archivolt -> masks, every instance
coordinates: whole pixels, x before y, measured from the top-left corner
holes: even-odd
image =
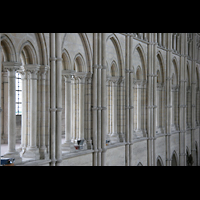
[[[162,167],[163,166],[164,166],[162,159],[159,155],[157,158],[157,162],[155,163],[157,163],[159,159],[160,162]]]
[[[175,56],[172,61],[173,65],[173,69],[175,70],[172,70],[172,75],[174,71],[175,75],[175,79],[176,83],[175,85],[178,85],[178,80],[179,82],[178,75],[178,62]]]
[[[83,47],[85,51],[86,58],[87,68],[86,70],[88,71],[92,71],[92,53],[89,41],[87,37],[86,33],[78,33],[78,34],[80,37],[83,44]],[[63,49],[65,40],[67,33],[65,33],[62,44],[62,51]]]
[[[2,34],[1,39],[1,44],[4,56],[4,61],[17,61],[16,51],[12,41],[11,38],[9,38],[6,34]]]
[[[124,72],[123,68],[124,70],[124,64],[123,59],[121,46],[119,41],[116,35],[115,34],[111,34],[106,40],[106,42],[110,39],[112,42],[115,48],[117,55],[119,65],[118,69],[119,67],[119,76],[125,76]]]
[[[143,49],[141,45],[142,44],[137,44],[133,51],[133,55],[136,49],[137,50],[140,56],[141,62],[142,62],[142,66],[140,67],[142,67],[143,75],[143,80],[146,80],[146,72],[147,70],[146,65],[147,67],[146,63],[145,54]]]
[[[165,82],[164,81],[164,76],[165,78],[164,73],[164,61],[161,53],[160,50],[157,54],[157,58],[160,65],[160,69],[159,70],[161,74],[161,83]]]
[[[79,52],[75,57],[73,63],[74,63],[73,67],[74,65],[74,70],[77,72],[86,72],[85,62],[83,57]]]
[[[62,54],[63,62],[62,60],[63,64],[63,70],[69,69],[67,70],[72,70],[72,66],[70,57],[68,51],[65,49],[64,48]]]
[[[25,64],[39,64],[38,60],[38,56],[36,51],[34,47],[30,41],[27,41],[22,44],[20,49],[19,50],[19,56],[22,52],[24,54],[25,58]]]

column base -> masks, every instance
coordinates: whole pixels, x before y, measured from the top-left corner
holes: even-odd
[[[72,140],[68,141],[64,141],[66,142],[62,144],[62,151],[69,151],[70,153],[71,147],[73,144],[71,141]]]
[[[123,133],[119,133],[119,142],[125,142],[125,134]]]
[[[40,159],[40,155],[39,150],[37,147],[33,147],[32,149],[32,147],[28,147],[25,152],[22,156],[24,158],[31,158],[35,160]]]
[[[19,152],[15,151],[16,152],[9,152],[5,153],[3,157],[8,158],[14,158],[15,160],[14,165],[22,163],[22,158],[20,156]]]
[[[112,133],[110,136],[111,144],[119,143],[120,139],[119,138],[119,134],[117,133]]]
[[[134,130],[133,135],[133,139],[143,138],[141,137],[143,137],[143,133],[142,129],[136,129],[138,130]]]
[[[40,147],[39,149],[40,159],[49,159],[49,156],[47,152],[47,148],[45,147]]]
[[[176,131],[176,127],[175,124],[172,124],[171,127],[171,132],[172,132]]]
[[[87,149],[93,149],[92,140],[87,140]]]

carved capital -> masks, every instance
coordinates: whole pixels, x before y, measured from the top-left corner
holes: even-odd
[[[3,65],[5,70],[9,71],[10,72],[14,72],[20,69],[20,66],[22,66],[22,64],[18,62],[4,62],[2,63]]]
[[[39,65],[29,64],[28,65],[24,65],[24,69],[25,71],[30,73],[30,79],[35,80],[37,80],[37,76],[39,69]]]

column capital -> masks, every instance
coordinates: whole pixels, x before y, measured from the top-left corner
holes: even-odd
[[[22,67],[22,63],[16,62],[4,62],[2,63],[4,67],[7,71],[11,71],[10,72],[14,70],[15,71],[17,71],[20,67],[21,65]]]
[[[85,81],[87,74],[86,72],[77,72],[73,75],[75,75],[75,78],[76,76],[79,80],[80,81],[79,84],[84,84],[85,82]]]
[[[107,81],[109,81],[115,84],[118,84],[118,82],[120,78],[117,76],[113,77],[112,75],[111,77],[107,77]]]
[[[30,72],[31,76],[31,79],[36,80],[37,80],[37,74],[40,68],[39,65],[32,64],[28,64],[23,66],[24,67],[24,71],[29,72]]]
[[[46,75],[47,71],[51,68],[47,65],[40,65],[39,68],[39,73],[42,74]]]

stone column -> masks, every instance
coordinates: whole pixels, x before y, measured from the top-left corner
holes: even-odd
[[[157,96],[157,71],[156,67],[157,63],[157,43],[158,43],[156,35],[157,35],[155,32],[154,37],[154,38],[153,42],[154,40],[153,51],[153,60],[152,73],[153,73],[151,77],[152,78],[153,90],[153,103],[152,101],[153,105],[153,152],[152,150],[153,154],[152,156],[153,160],[153,166],[155,166],[156,165],[155,150],[156,152],[155,147],[156,149],[155,144],[155,139],[157,127]]]
[[[45,143],[45,132],[46,128],[45,124],[46,120],[46,89],[45,91],[46,83],[46,76],[48,69],[49,71],[49,66],[40,66],[41,83],[41,117],[40,134],[40,147],[39,149],[40,153],[40,157],[41,159],[45,159],[48,158],[47,155],[47,149]]]
[[[197,83],[196,64],[197,54],[196,49],[197,33],[193,33],[192,54],[192,71],[191,69],[192,75],[191,88],[192,100],[191,98],[192,104],[192,125],[191,142],[191,150],[194,163],[193,165],[195,165],[196,161],[196,155],[195,138],[195,131],[197,127],[196,126],[196,91]]]
[[[185,88],[186,78],[186,73],[185,73],[187,69],[187,62],[185,62],[185,58],[183,57],[186,57],[185,50],[187,42],[187,39],[186,34],[182,33],[180,33],[181,35],[180,51],[181,55],[180,64],[180,78],[179,83],[180,87],[179,98],[179,129],[180,127],[179,140],[180,145],[179,148],[179,153],[180,159],[179,165],[181,166],[185,166],[186,161],[185,146],[185,134],[186,132],[184,124],[186,124],[185,115],[185,110],[186,104],[185,100],[186,92]]]
[[[84,131],[85,133],[84,128],[84,108],[85,104],[84,106],[85,98],[85,82],[86,74],[82,72],[77,72],[77,76],[79,80],[79,129],[78,140],[85,140]]]
[[[126,71],[125,80],[125,109],[126,107],[125,114],[125,121],[126,119],[125,128],[125,140],[126,144],[125,149],[125,165],[128,166],[130,165],[130,159],[129,154],[130,150],[129,139],[130,134],[129,121],[129,100],[130,102],[129,98],[130,92],[129,90],[130,86],[129,74],[130,70],[129,66],[130,64],[130,40],[132,40],[133,39],[129,37],[131,36],[126,36],[125,41],[125,56],[126,54],[125,61],[125,73]]]
[[[69,74],[64,76],[65,80],[65,141],[63,145],[62,143],[62,150],[66,151],[70,151],[71,141],[71,120],[72,122],[71,113],[71,106],[72,108],[71,99],[71,75]]]
[[[87,148],[89,149],[93,149],[93,147],[91,137],[91,125],[92,127],[91,120],[91,95],[92,93],[91,88],[92,78],[92,74],[90,71],[87,75],[87,90],[86,99],[87,99],[85,103],[87,111],[86,114],[87,112],[87,122],[86,120],[87,128],[87,138],[86,136],[87,142]]]
[[[98,35],[97,33],[93,33],[93,41],[94,45],[93,52],[93,68],[92,85],[92,130],[93,146],[94,150],[93,157],[93,166],[97,166],[97,66],[98,68],[97,63],[98,45]]]
[[[21,73],[22,87],[22,111],[21,128],[21,145],[19,149],[18,150],[18,151],[22,151],[22,155],[26,150],[27,144],[26,140],[27,142],[27,117],[28,119],[27,112],[28,112],[27,109],[27,78],[28,72],[24,70],[20,70],[19,73]]]
[[[172,55],[172,33],[168,33],[167,36],[167,49],[166,66],[166,130],[165,128],[166,132],[166,166],[171,166],[171,152],[170,148],[171,144],[170,144],[171,126],[171,121],[172,105],[171,90],[171,86],[172,78],[170,77],[171,75],[171,67],[172,63],[171,59]]]
[[[98,166],[101,166],[101,154],[102,150],[101,145],[101,127],[102,129],[101,122],[101,89],[102,85],[101,80],[101,74],[102,65],[101,67],[102,61],[102,47],[101,42],[102,36],[101,38],[102,33],[98,33],[98,54],[97,58],[98,62],[97,79],[97,105],[98,109],[97,114],[97,143],[98,149],[97,160]]]
[[[28,158],[38,159],[40,158],[39,149],[38,149],[36,141],[37,137],[37,75],[39,68],[39,66],[37,65],[24,65],[25,69],[30,72],[30,145],[27,149],[25,153],[24,152],[23,157]]]
[[[160,122],[159,124],[160,120],[160,106],[161,100],[160,102],[160,97],[161,93],[160,95],[161,92],[158,86],[157,87],[157,134],[159,132]]]
[[[162,33],[158,33],[158,41],[157,41],[159,46],[162,46],[162,42],[161,44],[162,40]]]
[[[106,64],[106,34],[104,33],[102,33],[102,68],[101,73],[102,71],[101,79],[102,83],[101,98],[102,113],[101,117],[102,117],[101,121],[102,125],[102,133],[101,131],[102,139],[101,143],[102,149],[102,153],[101,162],[102,166],[105,166],[106,158],[106,139],[108,122],[107,111],[107,100],[108,94],[107,96],[106,78],[107,67]]]
[[[171,91],[172,101],[172,106],[171,121],[171,129],[172,127],[171,131],[175,131],[176,130],[175,125],[175,119],[176,105],[175,100],[176,100],[175,96],[176,96],[175,92],[176,94],[176,86],[173,86]]]
[[[118,116],[117,109],[117,93],[118,81],[118,77],[112,77],[112,130],[111,139],[111,143],[115,143],[119,142],[119,136],[117,130],[117,123],[118,125],[117,118],[117,114]]]
[[[137,111],[136,109],[137,115],[137,125],[134,135],[134,139],[136,139],[142,137],[143,137],[141,126],[141,100],[142,102],[141,97],[142,81],[135,81],[136,87],[135,85],[137,92]]]
[[[15,164],[21,163],[22,160],[20,156],[19,152],[17,152],[15,148],[16,142],[16,113],[15,115],[16,109],[16,102],[15,104],[16,96],[16,91],[15,93],[16,87],[16,81],[15,77],[16,73],[16,69],[17,71],[21,65],[21,63],[13,62],[3,62],[4,67],[7,71],[8,69],[8,152],[3,156],[6,157],[15,158]]]
[[[71,81],[71,142],[74,143],[76,138],[75,135],[76,131],[75,120],[75,105],[76,91],[75,89],[76,85],[76,81],[75,76],[72,76]]]
[[[148,57],[147,78],[147,83],[148,81],[147,88],[147,131],[148,137],[147,146],[147,150],[148,154],[147,159],[148,166],[152,166],[152,138],[152,125],[151,121],[152,103],[152,78],[151,80],[152,72],[152,56],[153,50],[152,33],[149,33],[149,41],[150,43],[148,45]]]
[[[4,92],[3,96],[4,100],[3,103],[4,101],[3,108],[3,132],[2,141],[0,141],[4,144],[8,142],[8,73],[9,72],[5,71],[3,73],[3,82]]]
[[[55,72],[56,74],[55,63],[56,60],[55,55],[55,33],[50,33],[50,152],[51,166],[55,166],[56,160],[55,156],[56,156],[56,118],[56,81]]]
[[[162,46],[165,47],[166,47],[166,33],[162,33],[163,37],[163,41]]]
[[[60,165],[62,161],[62,138],[61,140],[62,132],[62,50],[61,46],[62,44],[61,37],[61,33],[57,33],[55,34],[56,44],[56,83],[56,157],[57,163],[56,161],[56,166],[60,166]]]
[[[0,86],[1,84],[0,89],[0,167],[1,165],[1,142],[2,128],[2,115],[1,100],[2,96],[1,95],[1,91],[2,87],[1,89],[2,85],[1,83],[2,81],[2,68],[1,67],[0,73]],[[0,67],[2,66],[2,62],[1,57],[2,59],[2,54],[1,39],[1,32],[0,35]]]

